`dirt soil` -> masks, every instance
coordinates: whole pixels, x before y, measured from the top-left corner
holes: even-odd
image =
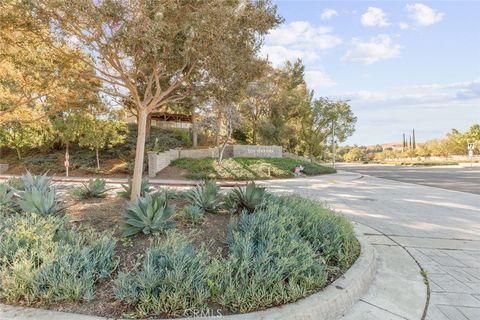
[[[48,306],[40,305],[38,307],[61,311],[115,318],[120,318],[135,312],[135,308],[115,300],[113,293],[113,280],[120,271],[132,270],[136,266],[141,265],[145,250],[157,241],[164,237],[139,234],[125,241],[119,240],[116,247],[116,258],[119,262],[117,270],[112,274],[110,279],[97,284],[95,288],[95,298],[90,302],[55,303]],[[110,197],[98,199],[91,199],[79,200],[71,195],[68,200],[70,206],[67,211],[72,223],[78,226],[89,226],[99,231],[112,231],[117,238],[121,238],[121,217],[127,205],[127,200],[117,197]],[[174,217],[177,223],[175,228],[190,238],[195,247],[200,247],[203,243],[212,254],[225,256],[229,253],[225,243],[227,227],[230,221],[230,215],[225,213],[207,214],[203,222],[196,225],[182,221],[178,216]],[[176,203],[178,213],[187,202],[180,200],[171,200],[171,203]],[[223,310],[223,314],[228,314],[228,310]],[[217,310],[221,306],[215,306]]]

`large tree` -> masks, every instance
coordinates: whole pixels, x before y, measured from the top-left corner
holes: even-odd
[[[111,96],[130,101],[137,116],[138,132],[131,201],[139,196],[143,164],[147,118],[150,113],[170,103],[183,99],[187,94],[192,75],[196,73],[207,77],[216,70],[220,70],[237,59],[236,55],[231,55],[230,47],[241,42],[250,53],[250,59],[254,59],[264,34],[279,22],[274,6],[268,1],[218,0],[214,4],[209,0],[168,1],[152,0],[148,1],[138,0],[113,1],[108,0],[29,0],[38,16],[49,21],[59,40],[76,45],[91,57],[84,62],[90,63],[96,70],[95,77],[104,83],[102,90]]]
[[[316,157],[320,155],[324,149],[325,145],[325,141],[329,133],[328,123],[330,119],[327,117],[331,103],[330,101],[324,98],[319,98],[314,100],[310,103],[309,108],[305,108],[301,116],[301,128],[299,132],[300,136],[302,142],[299,147],[303,148],[302,152],[310,157],[311,161]]]
[[[51,33],[48,22],[39,20],[29,6],[25,6],[26,2],[15,0],[0,1],[0,123],[6,124],[10,122],[23,123],[32,123],[48,116],[62,111],[66,108],[71,108],[72,100],[85,99],[90,89],[98,87],[99,82],[85,75],[91,74],[94,70],[80,60],[85,57],[80,50],[74,48],[66,43],[56,42]]]

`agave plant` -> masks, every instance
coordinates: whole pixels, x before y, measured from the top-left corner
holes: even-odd
[[[204,213],[202,209],[200,207],[192,205],[189,205],[185,206],[181,214],[181,218],[186,221],[193,223],[200,223],[204,218]]]
[[[186,197],[192,202],[192,204],[200,208],[205,212],[209,212],[211,213],[215,212],[221,205],[220,187],[216,185],[215,181],[208,180],[198,185],[190,191]]]
[[[46,175],[46,173],[42,175],[38,176],[33,175],[28,171],[20,177],[21,183],[18,189],[24,191],[28,192],[32,192],[33,188],[42,193],[46,192],[52,189],[51,181],[52,182],[51,178]]]
[[[149,181],[147,177],[143,177],[141,181],[140,194],[141,198],[147,194],[152,191],[152,189],[149,184]],[[124,190],[117,193],[120,197],[124,198],[129,199],[131,195],[132,185],[132,181],[129,177],[128,182],[128,184],[121,186],[125,189]]]
[[[129,203],[126,211],[123,216],[123,236],[126,237],[134,235],[140,232],[147,234],[155,232],[162,232],[171,227],[175,223],[170,219],[175,210],[175,205],[169,205],[168,202],[166,193],[162,192],[151,195],[147,193],[143,197],[139,197],[136,203]]]
[[[60,214],[64,212],[66,208],[62,206],[57,196],[56,190],[40,190],[35,186],[31,186],[31,190],[22,192],[17,202],[19,206],[24,212],[29,213],[35,213],[45,215],[53,215]]]
[[[254,211],[257,207],[263,203],[266,196],[267,195],[265,187],[259,187],[252,181],[246,185],[245,189],[238,187],[232,190],[228,196],[226,202],[226,206],[229,211],[233,213],[239,213],[245,210],[250,213]]]
[[[79,196],[82,198],[100,198],[105,197],[108,190],[106,187],[106,179],[96,178],[94,179],[89,179],[88,183],[84,183],[80,189],[79,192]]]

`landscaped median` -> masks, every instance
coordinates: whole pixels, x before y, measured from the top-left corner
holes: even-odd
[[[363,243],[360,256],[360,245],[348,220],[316,202],[296,196],[275,196],[252,183],[225,193],[213,182],[207,181],[190,190],[152,190],[145,181],[140,199],[135,203],[129,203],[121,197],[129,197],[129,185],[115,197],[102,180],[92,180],[63,199],[47,178],[27,176],[0,186],[0,202],[2,213],[0,224],[0,301],[9,304],[111,317],[166,317],[247,313],[240,316],[252,319],[267,314],[283,315],[284,319],[292,317],[285,310],[294,310],[297,315],[324,316],[326,320],[340,315],[358,299],[368,286],[374,273],[373,250]],[[3,318],[9,317],[17,309],[2,307]]]
[[[294,168],[300,165],[304,167],[302,174],[310,176],[334,173],[337,171],[333,168],[302,160],[287,158],[240,158],[228,158],[219,163],[217,158],[200,158],[196,159],[188,158],[183,158],[173,161],[170,166],[174,168],[180,168],[186,171],[184,175],[185,178],[197,180],[206,179],[210,179],[240,181],[294,177]]]

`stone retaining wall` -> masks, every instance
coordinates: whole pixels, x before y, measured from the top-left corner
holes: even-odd
[[[172,161],[181,158],[204,158],[209,157],[218,159],[221,148],[215,147],[216,148],[196,149],[173,149],[163,152],[156,152],[152,151],[148,152],[148,171],[149,177],[155,177],[157,173],[169,166]],[[224,156],[225,158],[238,157],[253,157],[276,158],[281,158],[283,155],[283,151],[281,146],[268,146],[234,145],[229,145],[225,147]]]

